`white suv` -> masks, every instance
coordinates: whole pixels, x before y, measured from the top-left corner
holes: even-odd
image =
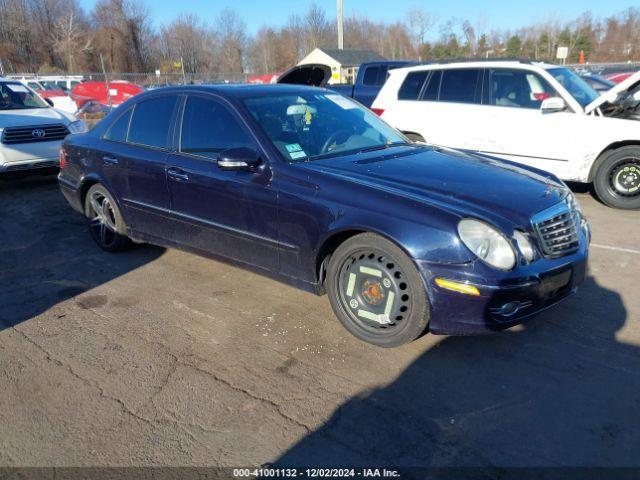
[[[546,170],[567,181],[592,182],[600,199],[609,206],[628,209],[640,209],[640,122],[640,71],[601,96],[571,70],[555,65],[522,61],[478,61],[423,65],[393,70],[372,106],[373,110],[389,123],[415,140],[461,149],[468,149]]]
[[[53,108],[33,91],[18,81],[0,79],[0,173],[21,170],[57,166],[61,143],[65,136],[71,133],[81,133],[87,130],[86,122],[77,119],[74,115],[57,110]]]

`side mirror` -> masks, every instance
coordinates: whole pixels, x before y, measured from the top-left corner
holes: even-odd
[[[567,105],[563,98],[557,97],[551,97],[542,101],[540,108],[542,113],[550,113],[559,112],[565,110],[567,107]]]
[[[219,168],[223,170],[243,170],[254,171],[261,163],[261,159],[259,153],[254,149],[246,147],[240,147],[224,150],[220,155],[217,162]]]
[[[48,106],[54,107],[54,105],[53,101],[49,98],[44,98],[45,102],[48,104],[50,105]]]

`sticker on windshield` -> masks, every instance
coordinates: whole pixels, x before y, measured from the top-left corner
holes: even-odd
[[[15,93],[29,93],[29,91],[25,86],[17,84],[5,84],[6,87],[10,90]]]
[[[329,94],[325,97],[332,101],[336,104],[340,106],[344,109],[353,109],[357,108],[357,105],[343,96],[335,94]]]
[[[297,152],[302,151],[302,150],[301,146],[297,143],[292,143],[294,144],[290,144],[286,145],[286,148],[289,153]]]
[[[304,151],[300,150],[301,151],[290,152],[289,154],[292,159],[297,159],[306,158],[307,156],[307,155]]]

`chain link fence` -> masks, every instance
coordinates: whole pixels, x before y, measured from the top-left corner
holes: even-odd
[[[187,84],[208,84],[231,83],[244,83],[257,80],[269,76],[255,73],[250,74],[244,73],[204,73],[200,74],[180,73],[159,73],[151,72],[149,73],[107,73],[106,76],[110,82],[115,81],[127,81],[138,85],[145,88],[151,88],[165,86]],[[28,78],[67,77],[81,77],[85,80],[90,81],[105,81],[105,74],[92,72],[90,73],[56,73],[46,74],[24,73],[13,73],[9,75],[15,78],[23,77]],[[261,80],[256,83],[263,83]]]

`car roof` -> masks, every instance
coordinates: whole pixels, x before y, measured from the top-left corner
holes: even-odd
[[[437,69],[466,68],[506,68],[527,69],[532,66],[544,69],[556,68],[558,65],[542,62],[523,60],[508,60],[492,59],[490,60],[479,60],[449,61],[429,63],[397,69],[392,72],[404,72],[419,71]]]
[[[236,98],[240,99],[258,96],[270,96],[303,93],[336,93],[323,88],[308,86],[288,84],[204,84],[200,85],[187,85],[164,87],[150,91],[149,95],[160,90],[165,93],[209,92],[218,94],[223,97]]]

